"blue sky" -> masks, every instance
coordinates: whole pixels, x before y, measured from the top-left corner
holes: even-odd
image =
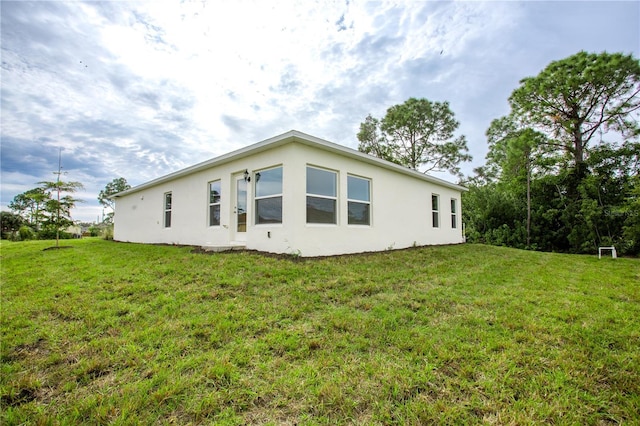
[[[123,177],[135,185],[293,129],[357,149],[356,132],[368,113],[382,118],[387,108],[413,97],[449,102],[475,160],[461,167],[465,175],[484,162],[487,146],[484,133],[492,120],[508,113],[507,99],[522,78],[538,74],[549,63],[584,50],[591,52],[621,52],[640,57],[640,1],[587,1],[453,2],[435,1],[241,1],[158,1],[149,2],[1,1],[1,206],[3,211],[15,195],[37,186],[38,181],[54,180],[61,148],[64,179],[82,182],[86,188],[75,196],[84,200],[72,213],[75,220],[94,221],[103,213],[96,199],[99,191],[114,178]]]

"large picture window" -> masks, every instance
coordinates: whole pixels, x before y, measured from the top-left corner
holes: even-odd
[[[432,214],[432,226],[435,228],[439,227],[439,196],[435,194],[432,194],[431,198]]]
[[[172,209],[172,194],[173,193],[169,192],[164,194],[164,227],[167,228],[171,227]]]
[[[209,183],[209,226],[220,226],[220,213],[221,191],[221,181],[217,180]]]
[[[337,224],[337,173],[332,171],[311,167],[307,167],[306,172],[306,223],[331,224]]]
[[[282,223],[282,183],[283,171],[282,167],[277,167],[257,172],[254,177],[255,185],[255,224],[267,224]]]
[[[451,226],[453,229],[457,228],[457,204],[456,199],[451,199]]]
[[[348,219],[348,224],[353,225],[370,225],[370,180],[368,179],[352,176],[347,176]]]

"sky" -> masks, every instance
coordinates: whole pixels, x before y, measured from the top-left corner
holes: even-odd
[[[1,192],[0,207],[4,211],[15,195],[38,186],[39,181],[55,181],[60,153],[64,181],[81,181],[85,188],[73,195],[82,200],[72,212],[73,219],[88,222],[102,220],[103,210],[97,200],[98,192],[114,179],[122,176],[133,186],[294,129],[355,149],[359,126],[368,114],[381,119],[388,108],[413,97],[448,103],[460,125],[455,135],[465,135],[473,161],[462,165],[462,171],[470,177],[474,168],[484,164],[487,147],[485,132],[492,120],[509,113],[508,98],[522,78],[539,74],[549,63],[584,50],[590,52],[620,52],[640,57],[640,1],[360,1],[356,0],[192,1],[157,0],[153,1],[0,1],[1,90],[0,141]]]

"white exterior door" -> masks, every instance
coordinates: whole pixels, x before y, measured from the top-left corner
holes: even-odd
[[[234,186],[233,191],[234,197],[233,201],[234,203],[232,213],[232,241],[246,241],[246,235],[248,215],[248,199],[247,192],[248,184],[245,180],[244,175],[235,175],[233,179]]]

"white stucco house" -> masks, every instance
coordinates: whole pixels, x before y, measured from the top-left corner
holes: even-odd
[[[414,246],[462,243],[461,198],[463,187],[297,131],[294,130],[156,179],[115,195],[114,240],[126,242],[180,244],[215,248],[238,247],[266,252],[296,254],[304,257],[333,255],[404,248]]]

